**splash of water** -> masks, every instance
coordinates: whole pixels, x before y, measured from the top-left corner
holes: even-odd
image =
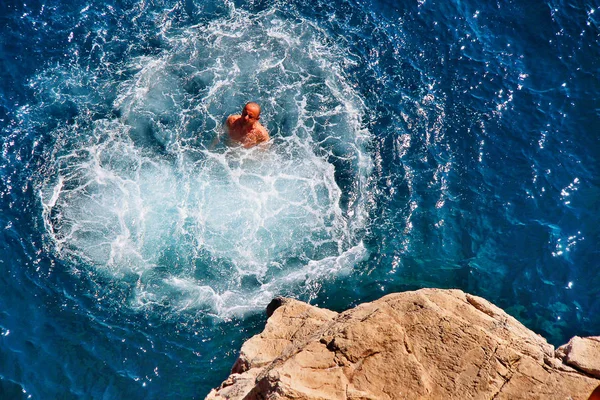
[[[365,189],[372,164],[364,148],[369,136],[360,124],[365,107],[342,72],[350,56],[318,27],[303,18],[288,18],[275,8],[253,15],[233,9],[228,17],[168,34],[168,50],[157,56],[145,56],[131,60],[127,68],[135,72],[130,79],[120,82],[113,106],[117,117],[84,120],[56,129],[57,144],[49,158],[50,167],[40,192],[46,228],[57,255],[84,262],[110,279],[131,281],[133,286],[129,304],[134,308],[158,306],[179,310],[201,310],[223,316],[263,306],[274,294],[318,290],[318,280],[349,272],[367,253],[360,239],[366,216]],[[270,148],[246,150],[212,145],[220,134],[223,118],[251,99],[263,104],[263,120],[274,139]],[[86,96],[77,99],[79,109],[86,109]]]

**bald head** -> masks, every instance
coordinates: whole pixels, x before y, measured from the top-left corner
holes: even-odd
[[[260,105],[254,102],[249,102],[245,105],[244,110],[248,111],[250,110],[254,111],[255,114],[256,112],[256,116],[259,116],[261,111],[261,109]]]
[[[255,122],[256,124],[260,118],[260,114],[261,108],[257,103],[253,102],[248,102],[244,107],[242,111],[241,118],[242,123],[247,126],[254,126]]]

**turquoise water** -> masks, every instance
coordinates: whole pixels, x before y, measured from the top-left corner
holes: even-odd
[[[263,329],[263,309],[273,296],[286,295],[339,311],[394,291],[431,287],[458,288],[490,299],[557,346],[573,335],[597,335],[600,327],[598,276],[600,183],[599,6],[591,2],[492,3],[419,1],[400,3],[350,1],[304,2],[158,1],[1,3],[0,62],[4,73],[0,88],[2,155],[0,159],[0,271],[0,398],[127,399],[202,398],[226,377],[243,341]],[[239,111],[247,100],[259,101],[274,143],[266,151],[210,146],[227,115]]]

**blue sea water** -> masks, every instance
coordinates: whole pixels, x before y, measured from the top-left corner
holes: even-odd
[[[600,334],[600,3],[589,1],[405,1],[317,0],[309,2],[196,0],[58,1],[8,1],[0,3],[0,121],[2,152],[0,159],[0,398],[13,399],[201,399],[227,376],[241,343],[264,327],[264,308],[273,296],[286,295],[339,311],[392,292],[428,287],[459,288],[493,301],[557,346],[574,336]],[[248,99],[258,101],[274,142],[268,151],[245,151],[212,144],[226,116],[239,110]]]

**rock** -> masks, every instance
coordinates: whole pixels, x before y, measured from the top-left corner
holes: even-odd
[[[564,363],[589,374],[596,378],[600,378],[600,336],[582,338],[577,336],[575,336],[566,344],[558,348],[556,352],[556,356],[562,359]]]
[[[363,304],[339,314],[290,299],[278,299],[270,309],[272,313],[263,332],[246,342],[228,380],[208,395],[206,399],[357,399],[586,399],[600,381],[595,378],[600,363],[598,338],[576,338],[557,351],[540,336],[532,332],[502,310],[484,299],[456,290],[423,289],[418,291],[392,294],[370,303]]]
[[[283,350],[292,343],[296,343],[309,336],[326,322],[330,321],[339,314],[328,310],[320,309],[292,299],[278,300],[280,307],[274,310],[263,332],[255,336],[244,343],[239,356],[232,369],[232,373],[243,373],[252,368],[263,367],[271,363],[274,359],[282,354]]]

